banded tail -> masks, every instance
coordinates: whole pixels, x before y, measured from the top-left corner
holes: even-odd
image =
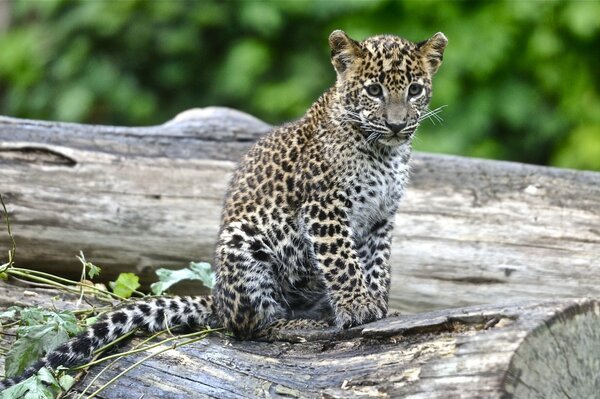
[[[12,386],[28,378],[36,373],[43,367],[55,369],[59,366],[72,367],[84,364],[87,359],[91,358],[93,352],[136,328],[140,328],[153,332],[180,325],[188,325],[192,327],[199,327],[207,325],[216,327],[216,320],[212,296],[187,297],[162,297],[143,300],[118,308],[104,316],[101,320],[88,327],[85,331],[46,354],[43,358],[34,363],[18,376],[6,379],[0,382],[0,391]]]

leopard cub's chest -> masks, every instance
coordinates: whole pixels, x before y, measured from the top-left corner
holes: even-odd
[[[352,205],[349,217],[350,225],[356,239],[362,237],[370,233],[373,226],[380,223],[384,220],[393,222],[393,219],[408,180],[409,165],[400,159],[393,159],[388,161],[383,161],[364,164],[354,170],[347,180],[350,194],[349,199]]]

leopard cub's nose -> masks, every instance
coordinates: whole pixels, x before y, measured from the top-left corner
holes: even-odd
[[[406,126],[406,122],[398,123],[390,123],[386,121],[385,123],[388,128],[394,133],[397,133],[404,129]]]

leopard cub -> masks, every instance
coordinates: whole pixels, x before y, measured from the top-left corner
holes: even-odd
[[[333,65],[337,74],[336,84],[319,98],[300,120],[274,129],[248,152],[235,173],[225,202],[220,237],[216,252],[217,282],[214,294],[216,313],[226,327],[242,338],[266,334],[271,328],[329,323],[342,329],[384,317],[387,313],[390,278],[389,263],[391,236],[395,213],[407,182],[412,138],[421,120],[426,117],[432,90],[432,77],[440,66],[447,39],[441,32],[418,44],[392,35],[377,36],[358,42],[337,29],[329,37]]]

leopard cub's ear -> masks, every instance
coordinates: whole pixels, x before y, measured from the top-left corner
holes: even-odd
[[[429,39],[417,44],[418,51],[420,52],[421,56],[431,75],[435,74],[441,65],[445,48],[448,42],[448,40],[444,34],[440,32],[438,32]]]
[[[334,67],[338,74],[341,74],[348,69],[356,58],[362,56],[362,50],[359,43],[349,37],[346,33],[341,30],[334,30],[329,37],[329,45],[331,49],[331,59]]]

